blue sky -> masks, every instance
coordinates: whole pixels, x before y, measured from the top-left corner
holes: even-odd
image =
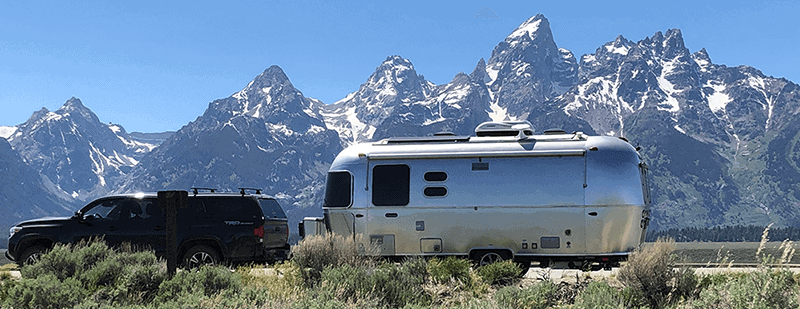
[[[621,34],[633,42],[674,27],[681,29],[687,47],[693,52],[705,47],[714,63],[731,66],[750,65],[769,75],[800,82],[800,2],[796,1],[603,1],[463,1],[447,4],[431,1],[401,1],[389,3],[316,1],[243,0],[239,1],[20,1],[0,0],[0,125],[13,126],[26,121],[34,111],[44,107],[54,111],[72,96],[78,97],[104,121],[120,124],[128,131],[152,132],[176,130],[201,115],[212,100],[227,97],[238,91],[270,65],[279,65],[303,94],[330,104],[356,90],[388,55],[400,55],[412,61],[418,73],[437,84],[448,83],[459,71],[470,72],[481,57],[489,59],[492,49],[525,20],[541,12],[549,19],[556,44],[580,57]],[[487,9],[498,15],[496,19],[483,18]]]

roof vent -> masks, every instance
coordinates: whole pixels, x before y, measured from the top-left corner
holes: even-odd
[[[477,136],[482,137],[511,136],[515,136],[519,139],[527,139],[528,136],[533,134],[532,124],[528,121],[504,121],[500,122],[485,122],[479,125],[475,130]]]

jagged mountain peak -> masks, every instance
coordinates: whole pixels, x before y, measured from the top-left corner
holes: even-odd
[[[473,81],[481,83],[486,83],[490,81],[491,79],[488,74],[486,70],[486,63],[484,59],[485,58],[481,58],[472,72],[469,76]]]
[[[88,121],[95,122],[99,122],[99,120],[95,113],[90,109],[84,105],[80,99],[75,97],[71,97],[70,99],[66,101],[64,105],[55,112],[55,113],[63,116],[68,118],[72,118],[78,115],[84,118]]]
[[[705,69],[707,66],[712,64],[712,61],[705,48],[702,48],[702,49],[696,52],[691,55],[692,59],[702,68]]]
[[[368,85],[375,86],[392,87],[396,85],[413,83],[415,81],[420,81],[424,80],[424,76],[418,75],[411,61],[398,55],[393,55],[387,57],[376,69],[367,82]]]
[[[614,54],[627,55],[628,51],[636,44],[628,40],[621,35],[618,35],[614,41],[609,42],[605,44],[597,50],[597,54],[609,53]]]
[[[549,22],[543,14],[537,14],[523,23],[506,38],[506,41],[510,41],[522,39],[529,39],[534,41],[538,39],[546,39],[552,37]]]
[[[82,104],[82,102],[80,99],[73,96],[68,100],[65,103],[65,104],[60,108],[65,110],[76,109],[83,109],[87,108]]]
[[[253,83],[270,83],[279,82],[281,83],[290,81],[288,77],[282,69],[277,65],[273,65],[266,69],[260,74],[254,78]]]

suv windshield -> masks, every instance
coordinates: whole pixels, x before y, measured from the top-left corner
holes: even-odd
[[[259,199],[260,205],[265,217],[272,218],[286,218],[285,214],[277,201],[273,199]]]

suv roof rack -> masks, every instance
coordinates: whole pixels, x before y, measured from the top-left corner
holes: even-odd
[[[262,190],[262,189],[255,188],[239,187],[240,193],[241,195],[245,195],[247,190],[255,191],[257,195],[258,194],[261,194]]]
[[[198,187],[193,187],[191,188],[194,195],[197,195],[199,192],[199,190],[210,191],[210,193],[214,193],[218,190],[216,188]]]

